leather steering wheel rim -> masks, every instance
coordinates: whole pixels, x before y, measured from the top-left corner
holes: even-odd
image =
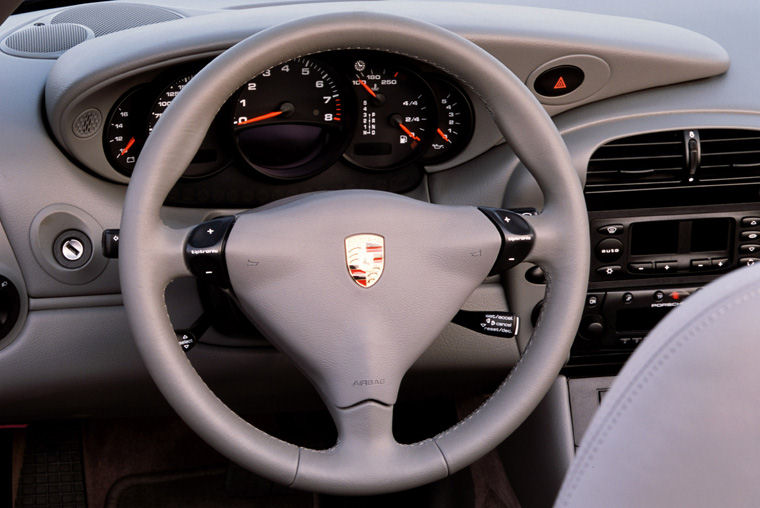
[[[180,417],[211,446],[242,466],[269,479],[301,489],[348,495],[373,494],[406,489],[439,479],[466,466],[498,445],[527,417],[545,395],[566,360],[581,317],[588,278],[589,241],[587,215],[580,182],[563,141],[545,110],[519,79],[490,54],[463,38],[436,26],[396,16],[369,13],[349,12],[300,19],[259,32],[225,51],[196,75],[170,105],[146,142],[129,185],[122,218],[119,269],[125,306],[138,349],[153,380]],[[545,203],[542,214],[527,218],[537,237],[526,260],[542,266],[547,274],[547,290],[541,316],[523,356],[498,389],[480,408],[446,432],[412,445],[399,445],[388,436],[393,404],[363,400],[355,407],[340,407],[339,442],[332,450],[311,450],[280,441],[248,424],[218,399],[198,375],[179,346],[163,301],[165,288],[173,279],[190,274],[182,253],[190,229],[169,229],[159,215],[166,196],[187,167],[221,105],[246,81],[269,68],[301,56],[338,49],[369,49],[401,54],[429,63],[456,77],[480,96],[509,144],[534,177],[544,193]],[[474,207],[447,207],[425,204],[424,213],[464,213],[472,221]],[[329,206],[330,195],[313,206]],[[412,211],[424,205],[402,203]]]

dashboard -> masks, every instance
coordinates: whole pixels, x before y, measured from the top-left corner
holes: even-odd
[[[118,231],[127,184],[143,146],[169,104],[202,67],[227,48],[255,32],[298,17],[349,9],[396,13],[438,24],[465,36],[504,63],[527,85],[561,131],[585,190],[591,226],[592,254],[587,308],[568,369],[617,369],[651,327],[686,296],[727,271],[755,262],[754,220],[760,215],[755,133],[760,132],[760,103],[748,84],[755,80],[754,51],[760,36],[725,8],[676,2],[648,11],[645,6],[547,0],[529,6],[464,2],[339,2],[251,5],[168,0],[138,4],[112,2],[17,14],[0,27],[0,91],[13,100],[0,103],[4,135],[0,141],[0,223],[0,273],[16,292],[7,297],[0,343],[0,406],[13,407],[15,416],[90,414],[106,408],[115,412],[158,400],[132,343],[121,305],[117,258],[103,256],[104,231]],[[414,58],[414,47],[402,55],[349,46],[284,62],[247,81],[219,111],[191,165],[167,198],[164,221],[179,227],[308,192],[349,188],[386,190],[441,204],[503,207],[528,212],[542,208],[542,193],[491,119],[487,103],[451,70]],[[167,304],[177,328],[189,328],[204,314],[213,324],[189,356],[201,373],[232,399],[243,398],[229,370],[243,369],[251,387],[281,379],[284,398],[301,396],[306,389],[295,373],[219,294],[184,280],[168,288]],[[503,276],[487,279],[466,304],[466,310],[511,311],[522,319],[515,339],[497,340],[453,323],[420,362],[422,372],[502,372],[516,363],[527,346],[546,287],[534,266],[520,265]],[[48,37],[65,29],[82,40],[70,47],[24,55],[17,35]],[[72,230],[87,253],[85,265],[70,267],[57,254]],[[262,389],[244,400],[271,403],[275,396]],[[21,401],[31,391],[39,395],[36,401]]]

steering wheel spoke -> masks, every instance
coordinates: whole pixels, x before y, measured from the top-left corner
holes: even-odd
[[[328,450],[300,449],[299,469],[292,486],[307,490],[315,490],[322,481],[335,476],[345,478],[344,488],[347,494],[358,494],[380,487],[386,489],[405,488],[446,477],[449,471],[444,457],[432,439],[409,445],[398,444],[392,433],[393,411],[395,407],[368,400],[346,409],[332,408],[331,413],[338,429],[338,441],[334,447]],[[388,478],[388,471],[404,471],[400,486],[398,477],[390,484]]]

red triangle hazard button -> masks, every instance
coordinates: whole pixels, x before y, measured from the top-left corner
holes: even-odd
[[[568,88],[563,77],[561,75],[552,89],[556,90]]]

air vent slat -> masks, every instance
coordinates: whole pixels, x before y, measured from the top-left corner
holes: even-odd
[[[668,131],[634,136],[611,141],[597,149],[589,161],[587,175],[587,188],[629,188],[639,186],[646,187],[679,183],[686,166],[686,155],[683,131]]]
[[[700,131],[702,156],[700,166],[697,172],[698,180],[704,182],[725,182],[738,181],[745,182],[755,180],[760,180],[760,131],[729,129],[706,129]]]

